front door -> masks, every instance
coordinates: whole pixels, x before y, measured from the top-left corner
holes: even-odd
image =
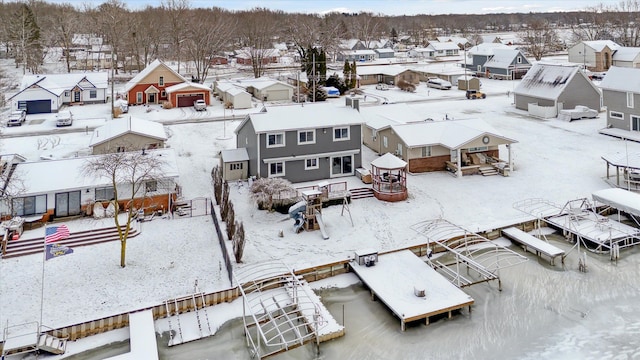
[[[74,191],[70,192],[58,193],[55,196],[55,217],[61,217],[77,215],[81,213],[81,203],[80,199],[81,191]]]
[[[81,95],[80,91],[74,91],[74,102],[80,102],[81,100],[81,96],[79,95]]]
[[[156,99],[157,94],[155,93],[149,93],[148,96],[148,103],[155,104],[157,100]]]

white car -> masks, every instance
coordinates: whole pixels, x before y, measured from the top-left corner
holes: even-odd
[[[57,127],[66,126],[71,126],[73,122],[73,116],[71,112],[69,111],[60,111],[56,116],[56,125]]]
[[[379,90],[389,90],[389,86],[388,85],[383,83],[380,83],[376,85],[376,89]]]
[[[429,78],[426,84],[429,87],[443,90],[447,90],[451,89],[452,85],[450,82],[439,78]]]
[[[197,111],[205,111],[207,106],[206,102],[202,99],[199,99],[194,102],[194,109]]]
[[[559,114],[569,121],[586,118],[596,118],[599,114],[597,110],[591,109],[586,106],[579,105],[572,109],[563,109],[559,111]]]
[[[13,111],[9,116],[7,122],[7,126],[20,126],[25,122],[26,118],[26,111],[24,110],[16,110],[18,111]]]

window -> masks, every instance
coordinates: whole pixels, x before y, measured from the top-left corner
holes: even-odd
[[[12,201],[14,214],[17,216],[25,216],[39,214],[46,212],[46,195],[39,195],[37,196],[33,196],[18,198],[14,198]]]
[[[157,190],[157,181],[155,180],[145,181],[145,191],[148,192],[156,192]]]
[[[610,111],[610,117],[613,118],[620,119],[624,119],[624,114],[620,112]]]
[[[281,147],[285,146],[284,135],[284,133],[276,133],[272,134],[267,134],[267,148],[276,147]]]
[[[422,157],[430,157],[431,155],[431,148],[430,146],[426,146],[422,148]]]
[[[285,175],[285,167],[284,162],[276,162],[274,163],[270,163],[269,166],[269,175],[270,177],[283,176]]]
[[[314,144],[315,142],[315,131],[313,130],[301,130],[303,131],[298,131],[298,143],[299,145],[308,144]]]
[[[482,147],[477,147],[469,148],[468,151],[469,153],[474,152],[480,152],[487,151],[488,149],[487,145]]]
[[[628,92],[626,93],[627,103],[627,107],[630,108],[634,108],[634,93],[632,92]]]
[[[633,131],[640,131],[640,116],[631,116],[631,124],[630,129]]]
[[[383,136],[383,144],[384,148],[388,148],[388,138],[385,136]]]
[[[318,169],[319,168],[318,163],[318,158],[312,158],[310,159],[306,159],[305,162],[305,170],[316,169]]]
[[[159,77],[158,85],[160,86],[164,86],[164,77],[162,76]]]
[[[522,63],[522,58],[523,57],[519,56],[517,58],[517,63],[520,64]]]
[[[119,146],[116,148],[116,152],[118,153],[122,153],[127,151],[125,146]]]
[[[88,96],[92,99],[98,98],[97,97],[97,90],[90,90],[90,96]]]
[[[482,66],[480,65],[477,66],[477,71],[480,72],[482,72]]]
[[[104,187],[102,188],[96,188],[95,191],[95,200],[98,201],[108,201],[114,199],[115,195],[113,194],[115,193],[113,187]]]
[[[70,91],[66,90],[68,91],[64,91],[64,95],[65,97],[69,97],[70,95]]]
[[[161,96],[162,98],[166,98],[166,91],[164,90],[161,91]]]
[[[242,170],[243,168],[243,163],[231,163],[230,166],[230,170]]]
[[[349,140],[350,137],[349,132],[349,127],[342,127],[338,128],[334,128],[334,141],[338,141]]]
[[[396,155],[401,156],[403,155],[402,143],[401,145],[400,143],[398,144],[397,145]]]
[[[141,92],[137,92],[136,95],[136,103],[140,104],[141,103],[143,102],[143,93]]]
[[[372,132],[372,141],[376,141],[377,139],[377,130],[373,129]]]
[[[349,175],[353,174],[353,170],[352,166],[353,158],[350,154],[349,156],[340,156],[331,158],[331,175]]]

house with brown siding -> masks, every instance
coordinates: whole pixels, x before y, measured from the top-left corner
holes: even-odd
[[[126,84],[125,89],[129,105],[139,105],[160,104],[168,100],[166,88],[179,84],[187,82],[187,80],[163,62],[157,59],[146,67]]]
[[[375,66],[357,66],[357,74],[359,78],[359,85],[368,85],[382,83],[395,85],[401,80],[402,80],[415,84],[419,83],[420,79],[420,74],[415,71],[399,65],[379,65]]]
[[[371,149],[380,155],[389,152],[389,148],[382,149],[382,141],[379,133],[389,128],[393,125],[398,125],[410,123],[419,123],[432,120],[428,116],[416,110],[406,103],[399,103],[397,104],[388,104],[383,106],[367,107],[363,107],[359,109],[362,116],[365,120],[363,127],[363,144]]]
[[[583,41],[576,44],[568,49],[568,60],[572,63],[582,64],[590,71],[598,72],[607,71],[612,66],[614,53],[620,48],[620,45],[610,40],[594,40],[592,41]]]
[[[382,143],[380,153],[390,152],[408,163],[408,171],[415,173],[450,170],[458,176],[478,173],[483,164],[498,162],[501,145],[506,149],[508,160],[503,162],[511,170],[511,145],[518,142],[502,135],[483,120],[475,119],[462,120],[430,121],[398,125],[393,125],[378,132]]]
[[[207,105],[211,105],[211,97],[212,89],[202,84],[191,82],[185,82],[168,87],[165,89],[168,101],[170,102],[172,107],[188,107],[193,106],[194,102],[199,99],[204,100]]]

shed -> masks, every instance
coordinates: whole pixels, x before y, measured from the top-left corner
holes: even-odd
[[[248,178],[249,157],[246,148],[234,149],[222,150],[220,159],[221,163],[223,179],[228,181],[239,180],[243,180]]]
[[[480,79],[476,77],[470,76],[462,76],[458,78],[457,85],[459,90],[479,90],[481,85]]]

